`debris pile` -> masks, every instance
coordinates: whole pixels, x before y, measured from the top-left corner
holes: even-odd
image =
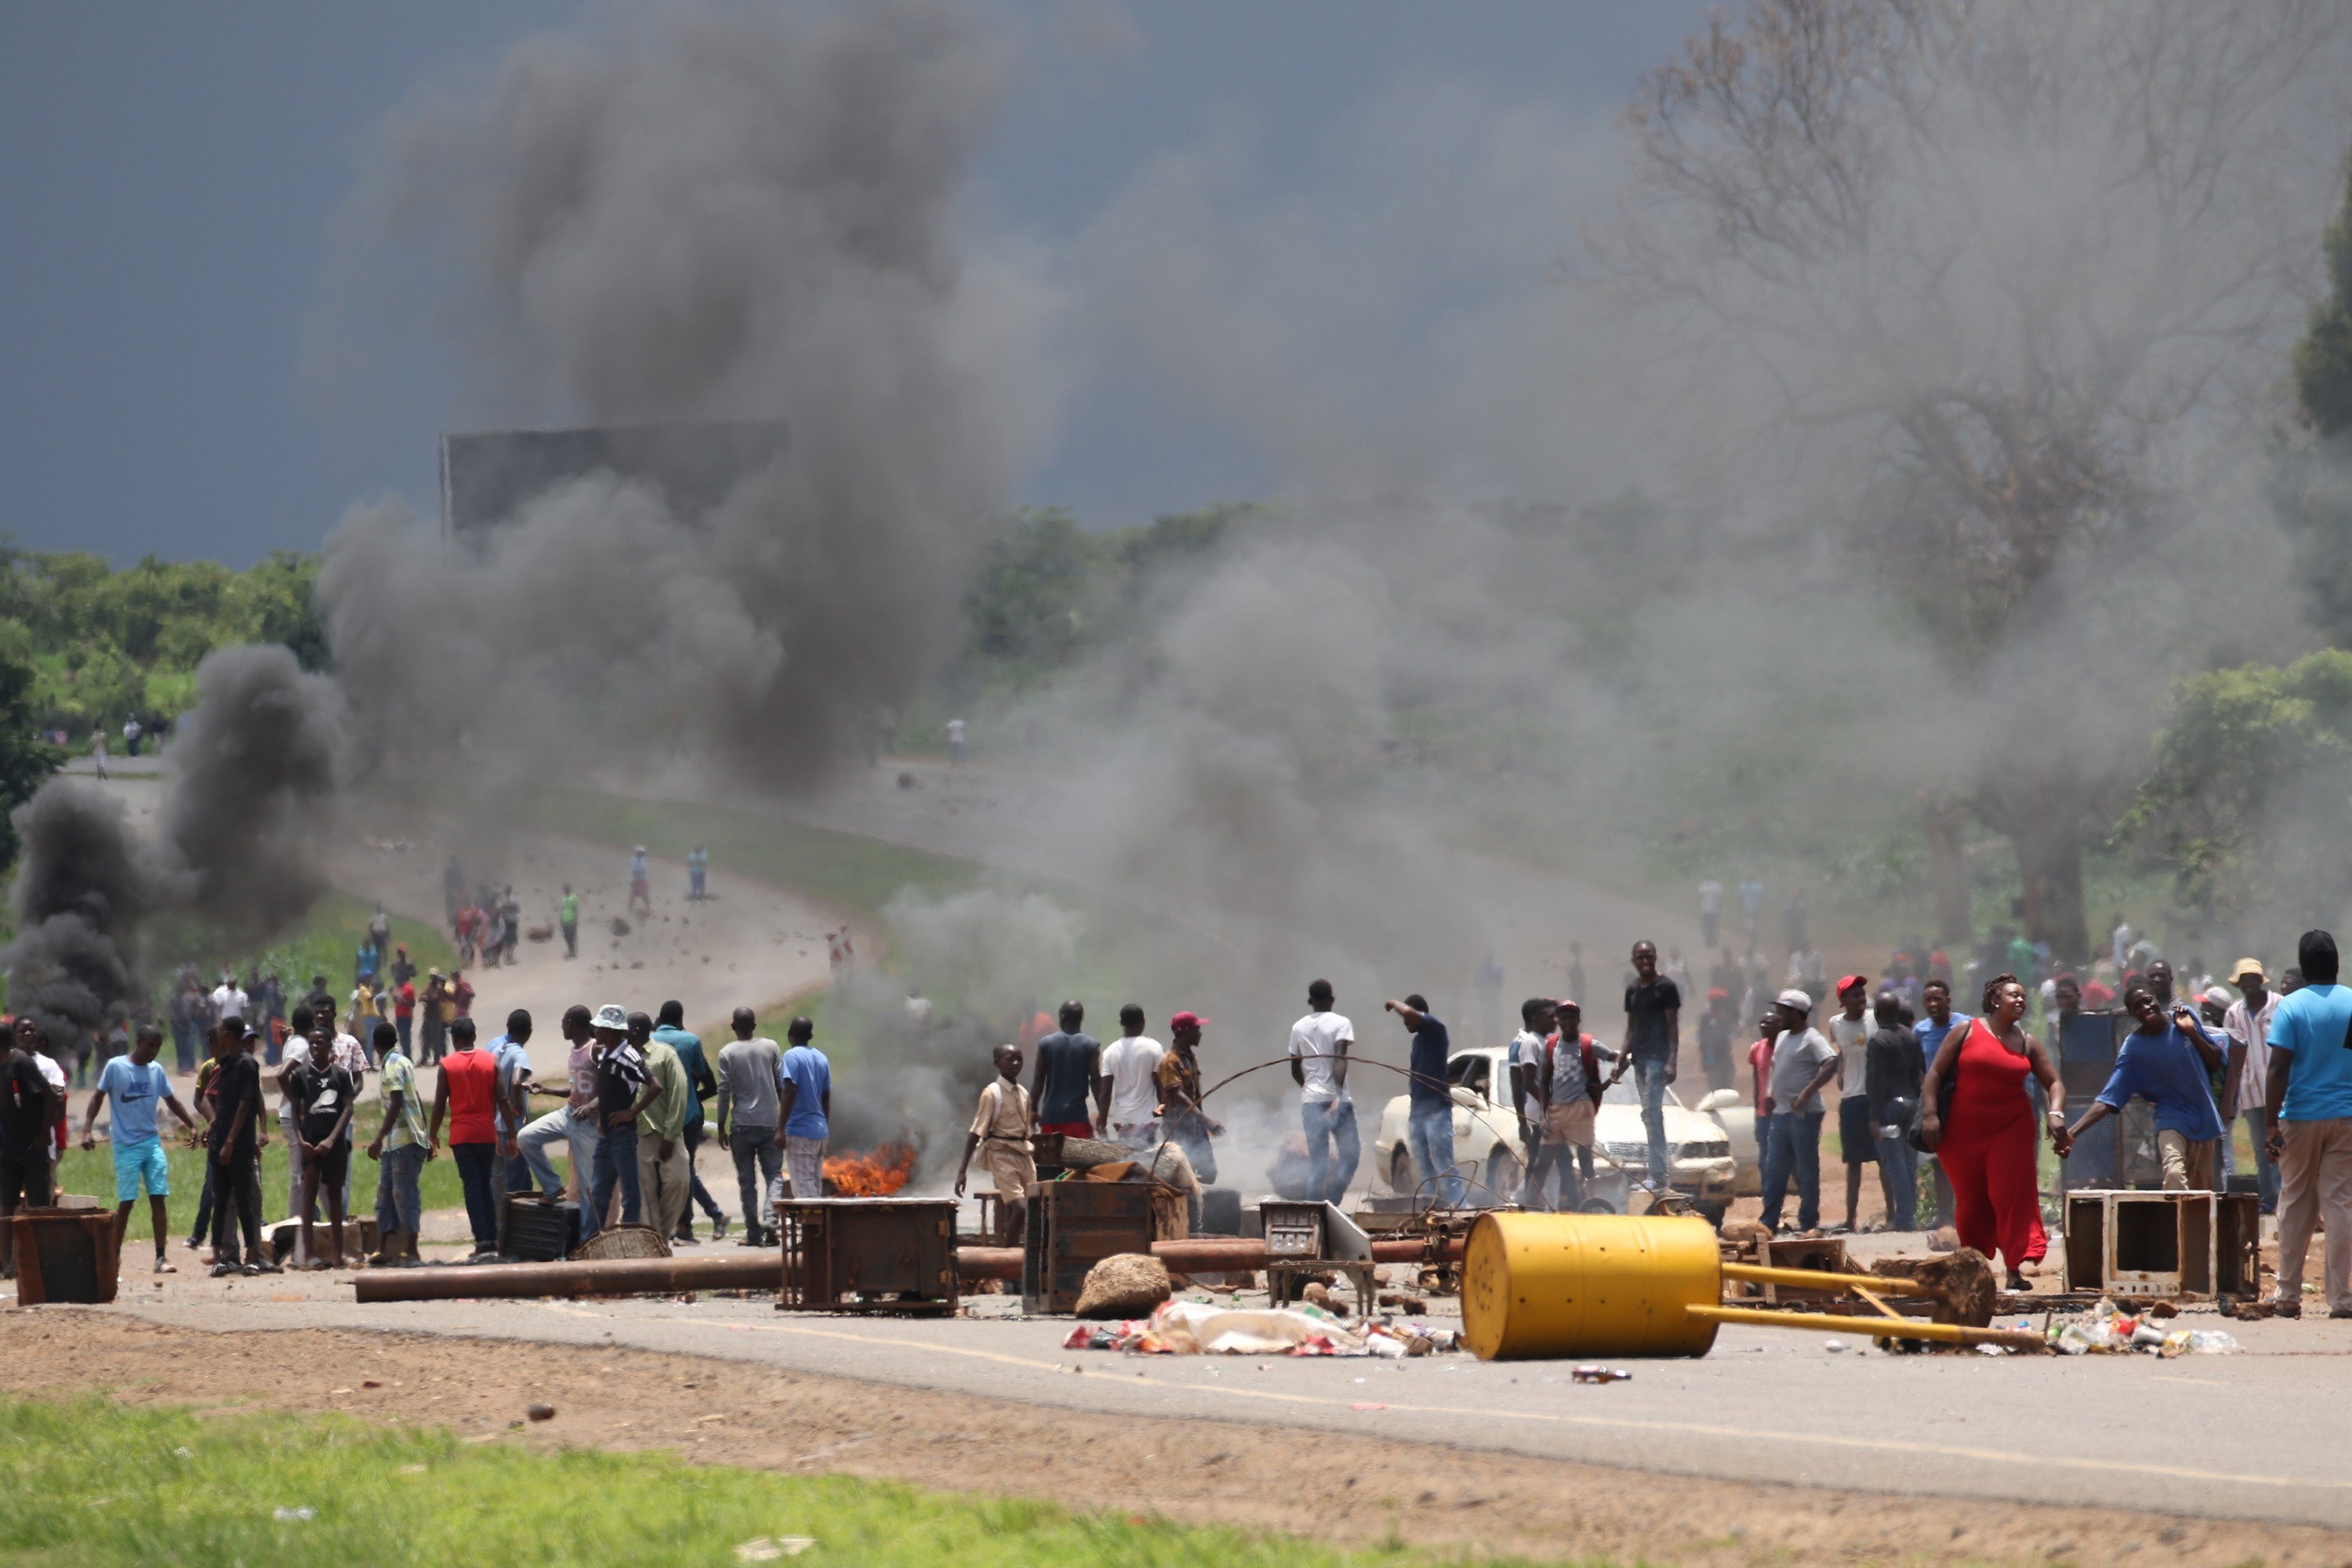
[[[1164,1302],[1149,1319],[1077,1326],[1064,1342],[1064,1348],[1168,1354],[1226,1354],[1310,1356],[1378,1356],[1399,1359],[1453,1351],[1460,1346],[1458,1329],[1424,1322],[1370,1318],[1351,1321],[1312,1305],[1292,1308],[1237,1309],[1191,1300]]]
[[[2241,1347],[2236,1338],[2223,1330],[2168,1331],[2156,1327],[2152,1313],[2137,1315],[2122,1312],[2112,1300],[2103,1299],[2088,1313],[2056,1327],[2052,1332],[2052,1345],[2063,1354],[2147,1352],[2168,1358],[2189,1353],[2218,1354],[2235,1353]]]

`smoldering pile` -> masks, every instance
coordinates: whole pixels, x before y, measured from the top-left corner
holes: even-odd
[[[194,954],[202,943],[247,944],[262,941],[299,920],[325,887],[320,848],[343,754],[342,700],[330,679],[302,671],[290,649],[275,645],[226,649],[207,656],[197,670],[198,701],[171,757],[173,771],[153,838],[139,836],[121,805],[78,779],[54,777],[14,816],[26,850],[11,898],[18,935],[0,955],[15,1010],[36,1019],[58,1054],[77,1051],[130,1014],[144,994],[147,960]]]

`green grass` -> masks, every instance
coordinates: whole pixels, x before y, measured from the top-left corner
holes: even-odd
[[[103,1141],[91,1152],[79,1148],[79,1130],[89,1094],[75,1094],[71,1125],[73,1139],[58,1169],[61,1192],[95,1195],[109,1208],[116,1203],[111,1148]],[[166,1137],[165,1147],[170,1179],[169,1218],[176,1234],[185,1237],[194,1221],[204,1184],[205,1151],[182,1147]],[[262,1214],[265,1226],[288,1217],[288,1154],[275,1110],[276,1093],[272,1084],[266,1129],[270,1142],[262,1153]],[[382,1106],[363,1101],[355,1113],[352,1211],[359,1216],[373,1215],[379,1163],[367,1158],[364,1148],[381,1123]],[[462,1207],[465,1199],[455,1163],[445,1155],[425,1163],[419,1184],[424,1209]],[[125,1240],[152,1240],[152,1211],[143,1197],[134,1205]],[[167,1110],[163,1120],[176,1131]]]
[[[1012,1568],[1042,1563],[1143,1568],[1353,1568],[1433,1561],[1403,1551],[1353,1552],[1234,1530],[1183,1527],[1143,1517],[1076,1513],[1042,1501],[930,1493],[896,1483],[692,1465],[668,1454],[620,1455],[463,1442],[443,1430],[385,1430],[346,1419],[243,1415],[204,1418],[187,1410],[124,1408],[94,1397],[73,1404],[0,1400],[0,1550],[13,1565],[207,1564],[628,1564],[632,1568],[732,1564],[737,1543],[796,1535],[816,1542],[801,1560],[886,1568]],[[278,1510],[315,1510],[309,1520],[278,1520]]]

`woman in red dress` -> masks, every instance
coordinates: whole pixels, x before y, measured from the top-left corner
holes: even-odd
[[[2047,1097],[2049,1133],[2063,1155],[2064,1089],[2042,1045],[2020,1026],[2027,1007],[2027,992],[2015,975],[2000,974],[1985,986],[1982,1017],[1946,1034],[1921,1086],[1920,1130],[1953,1187],[1955,1226],[1960,1243],[1991,1258],[1998,1249],[2007,1266],[2010,1290],[2028,1289],[2021,1268],[2044,1258],[2048,1241],[2040,1215],[2037,1162],[2038,1136],[2025,1079],[2029,1071],[2042,1083]],[[1950,1085],[1949,1106],[1939,1115],[1941,1090]]]

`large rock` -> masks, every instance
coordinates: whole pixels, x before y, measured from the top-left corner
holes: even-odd
[[[1989,1259],[1973,1249],[1960,1247],[1947,1254],[1925,1258],[1885,1258],[1874,1261],[1872,1271],[1882,1277],[1908,1278],[1931,1289],[1934,1299],[1933,1321],[1983,1328],[1991,1322],[2000,1279]]]
[[[1166,1268],[1157,1258],[1140,1254],[1121,1254],[1104,1258],[1090,1268],[1083,1283],[1074,1312],[1080,1319],[1118,1319],[1147,1316],[1172,1296],[1172,1282]]]

